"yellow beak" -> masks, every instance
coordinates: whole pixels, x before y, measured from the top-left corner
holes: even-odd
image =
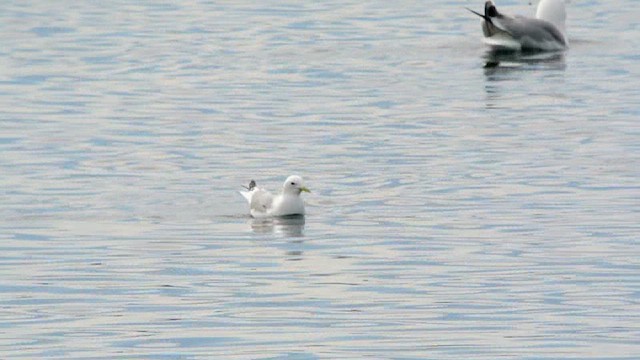
[[[310,193],[311,192],[308,188],[304,187],[301,187],[300,190],[300,192],[306,192]]]

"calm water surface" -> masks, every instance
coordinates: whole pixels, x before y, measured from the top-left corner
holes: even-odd
[[[640,332],[640,29],[636,1],[572,1],[568,6],[571,49],[563,54],[495,57],[481,45],[479,20],[463,8],[481,9],[483,1],[347,2],[199,2],[113,1],[109,2],[7,1],[0,16],[0,351],[3,358],[125,359],[374,359],[638,359]],[[293,172],[304,176],[309,189],[306,218],[253,221],[238,190],[251,179],[274,191]],[[534,13],[527,1],[502,1],[506,13]]]

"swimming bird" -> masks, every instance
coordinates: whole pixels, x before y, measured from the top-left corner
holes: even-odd
[[[471,12],[483,18],[482,29],[485,37],[484,42],[493,48],[507,50],[531,50],[554,51],[563,50],[568,47],[568,41],[565,30],[566,14],[564,0],[541,0],[538,5],[535,19],[517,15],[513,16],[500,13],[493,2],[490,0],[485,2],[484,15],[467,8]]]
[[[240,191],[240,194],[249,202],[251,216],[255,218],[274,217],[296,215],[305,215],[304,203],[300,195],[303,192],[310,192],[310,190],[303,185],[303,180],[300,176],[292,175],[287,178],[283,185],[282,193],[275,196],[269,192],[256,186],[256,182],[252,179],[248,187],[245,187],[246,191]]]

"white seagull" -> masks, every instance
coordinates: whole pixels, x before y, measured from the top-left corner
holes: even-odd
[[[565,50],[568,46],[568,41],[565,30],[566,14],[564,0],[541,0],[538,5],[535,19],[517,15],[513,16],[500,13],[493,2],[489,0],[485,4],[484,15],[467,8],[471,12],[483,18],[482,25],[485,43],[495,49],[514,50],[531,50],[554,51]]]
[[[292,175],[287,178],[283,185],[282,193],[274,196],[271,193],[256,186],[255,180],[251,180],[250,185],[246,187],[247,191],[240,191],[240,194],[249,202],[251,216],[255,218],[274,217],[296,215],[305,215],[304,203],[300,195],[303,192],[311,192],[303,184],[302,178],[296,175]]]

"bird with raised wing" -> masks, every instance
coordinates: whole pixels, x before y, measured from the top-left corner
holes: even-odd
[[[249,186],[245,187],[246,191],[240,191],[240,193],[249,203],[251,216],[255,218],[272,217],[299,215],[305,215],[305,210],[304,203],[300,195],[303,192],[310,192],[310,190],[304,186],[302,177],[296,175],[292,175],[287,178],[283,185],[282,192],[275,196],[268,191],[258,187],[255,181],[251,180]]]
[[[467,8],[471,12],[483,18],[482,25],[485,43],[495,49],[508,50],[526,50],[557,51],[566,49],[568,44],[565,27],[566,13],[564,0],[541,0],[538,5],[535,19],[518,15],[512,16],[499,12],[491,0],[485,2],[484,15]]]

